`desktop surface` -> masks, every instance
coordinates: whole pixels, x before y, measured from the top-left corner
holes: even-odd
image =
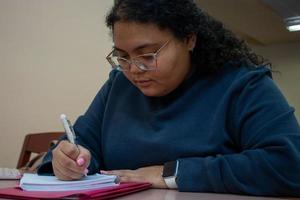
[[[148,200],[225,200],[223,199],[230,200],[284,200],[300,200],[300,196],[299,198],[280,197],[279,198],[271,197],[261,197],[251,196],[237,195],[227,194],[205,193],[195,193],[183,192],[179,192],[175,190],[159,189],[149,189],[147,190],[127,195],[122,197],[116,198],[114,199],[121,200],[141,200],[139,199]],[[18,181],[14,180],[0,180],[0,188],[11,187],[13,187],[17,185]]]
[[[286,198],[264,197],[258,197],[254,196],[238,195],[228,194],[206,193],[199,193],[183,192],[179,192],[175,190],[157,189],[150,189],[141,192],[135,193],[125,196],[117,198],[119,200],[136,200],[140,199],[147,200],[225,200],[223,199],[230,200],[293,200],[291,199],[296,200],[296,199],[300,200],[300,198]]]

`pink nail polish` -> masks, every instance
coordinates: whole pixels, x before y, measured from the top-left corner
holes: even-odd
[[[76,159],[78,160],[76,161],[79,166],[82,166],[85,162],[86,161],[82,158],[78,158],[80,159]]]
[[[87,169],[85,169],[84,172],[85,176],[88,174],[89,170]]]

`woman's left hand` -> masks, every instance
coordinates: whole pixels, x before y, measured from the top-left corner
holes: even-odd
[[[106,171],[100,170],[101,174],[110,175],[114,175],[118,176],[121,182],[147,182],[151,183],[153,188],[167,188],[163,178],[162,179],[162,174],[163,166],[148,166],[150,167],[145,167],[134,170],[116,170]]]

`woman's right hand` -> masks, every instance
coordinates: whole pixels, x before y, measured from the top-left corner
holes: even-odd
[[[53,155],[52,160],[52,164],[54,173],[57,178],[61,180],[76,180],[81,178],[86,174],[88,173],[87,167],[88,167],[90,162],[91,156],[90,152],[85,148],[79,145],[77,146],[65,140],[62,140],[56,147],[52,152]]]

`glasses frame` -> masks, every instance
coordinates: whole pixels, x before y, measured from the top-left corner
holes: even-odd
[[[156,52],[152,53],[148,53],[139,55],[134,57],[130,59],[128,59],[121,57],[117,56],[112,56],[115,50],[112,50],[106,57],[107,61],[109,62],[113,69],[115,69],[121,71],[129,71],[131,68],[131,64],[133,64],[143,71],[149,71],[156,70],[157,66],[157,61],[159,53],[163,50],[163,48],[167,46],[171,40],[167,40]],[[153,68],[151,68],[145,65],[137,59],[145,56],[153,56],[153,57],[155,60],[155,67]],[[116,57],[117,60],[122,60],[128,63],[128,69],[123,68],[119,65],[116,65],[114,61],[111,59],[114,57]]]

